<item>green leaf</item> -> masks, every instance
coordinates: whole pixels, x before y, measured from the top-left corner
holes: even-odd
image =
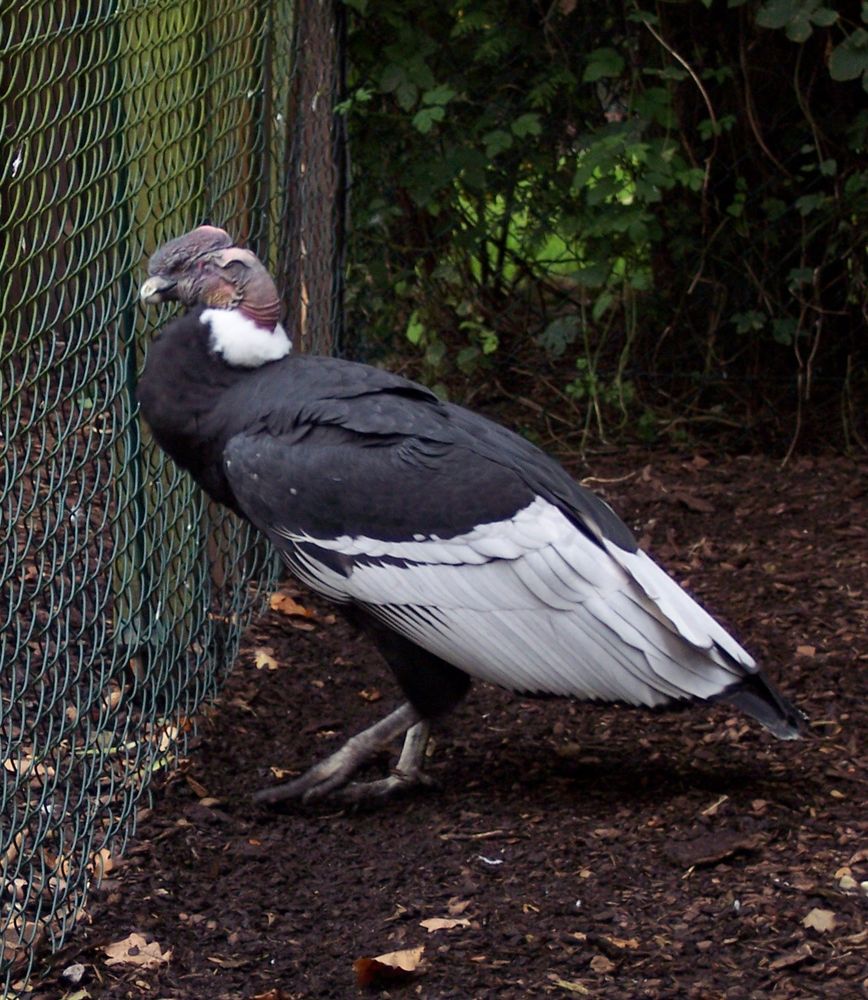
[[[619,77],[623,71],[625,64],[622,56],[615,49],[605,47],[596,49],[589,53],[587,66],[582,77],[583,82],[594,82],[606,77]]]
[[[435,106],[425,107],[419,110],[414,116],[412,120],[412,124],[420,133],[427,134],[432,128],[435,123],[441,121],[445,118],[445,110],[442,106],[436,105]]]
[[[825,195],[821,194],[810,194],[799,197],[794,203],[796,208],[802,216],[806,216],[824,206],[826,199]]]
[[[518,138],[522,138],[528,135],[539,135],[542,131],[542,127],[539,114],[531,112],[520,115],[512,124],[511,129],[512,133]]]
[[[772,337],[778,343],[787,346],[792,345],[798,335],[798,325],[795,319],[791,317],[783,317],[772,321]]]
[[[416,104],[418,93],[418,87],[408,80],[405,80],[396,88],[395,95],[399,105],[403,110],[408,111]]]
[[[778,29],[786,27],[790,22],[802,15],[803,0],[768,0],[757,12],[756,21],[759,26],[769,28]]]
[[[573,273],[571,277],[580,287],[587,288],[601,287],[609,276],[609,269],[603,262],[588,265]]]
[[[822,27],[828,27],[835,23],[838,19],[839,15],[837,11],[827,8],[820,8],[811,14],[811,21],[816,25]]]
[[[418,312],[414,310],[411,314],[405,333],[407,340],[414,345],[419,345],[423,338],[425,331],[424,325],[419,319]]]
[[[577,338],[579,331],[578,319],[573,314],[554,318],[536,338],[538,344],[546,351],[554,357],[560,357],[565,351],[567,346],[573,343]]]
[[[789,289],[794,289],[804,284],[809,284],[813,281],[814,271],[812,268],[794,268],[789,271],[787,276]]]
[[[422,103],[428,105],[435,105],[439,106],[446,105],[456,94],[455,90],[446,85],[441,85],[426,91],[422,95]]]
[[[796,42],[805,42],[811,35],[813,30],[812,25],[826,27],[836,22],[839,14],[834,10],[822,5],[822,0],[768,0],[757,12],[756,23],[762,27],[779,29],[784,28],[789,39]]]
[[[614,301],[614,296],[611,292],[605,291],[596,300],[592,308],[592,316],[595,321],[599,321],[612,305]]]
[[[479,348],[474,345],[460,349],[456,357],[456,367],[465,374],[472,374],[479,362],[480,354]]]
[[[868,31],[862,28],[857,28],[832,51],[829,61],[829,71],[833,79],[837,81],[846,81],[856,79],[868,70]]]
[[[484,355],[489,355],[497,351],[499,344],[499,339],[496,333],[493,331],[485,329],[480,332],[480,339],[482,351]]]
[[[403,67],[393,63],[386,66],[380,76],[379,87],[385,93],[394,92],[406,78],[406,74]]]
[[[483,140],[485,147],[486,156],[490,159],[494,158],[500,153],[510,148],[513,144],[513,138],[509,133],[500,129],[489,131],[483,136]]]
[[[428,365],[435,369],[440,368],[446,356],[447,351],[446,344],[439,338],[435,338],[428,346],[425,353],[425,360]]]
[[[733,314],[731,318],[737,333],[741,335],[760,330],[765,326],[766,318],[764,314],[755,310],[750,310],[745,312]]]

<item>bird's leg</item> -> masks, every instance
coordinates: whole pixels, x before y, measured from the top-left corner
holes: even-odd
[[[386,778],[364,782],[351,782],[335,790],[330,796],[342,802],[359,804],[383,801],[398,793],[418,785],[430,786],[434,781],[421,769],[430,734],[430,723],[423,719],[412,726],[407,730],[400,757],[391,774]]]
[[[419,783],[427,783],[420,769],[429,735],[429,724],[409,703],[405,703],[380,721],[349,739],[340,749],[315,765],[297,779],[259,792],[254,797],[256,801],[270,804],[292,798],[309,801],[326,797],[338,800],[358,803],[370,799],[384,799],[397,791]],[[348,784],[349,778],[367,759],[403,732],[405,740],[396,770],[390,777],[379,781]]]

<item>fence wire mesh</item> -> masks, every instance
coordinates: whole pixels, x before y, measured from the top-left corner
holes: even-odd
[[[88,890],[134,829],[135,812],[153,777],[182,754],[198,705],[217,689],[237,650],[240,632],[275,570],[272,558],[238,520],[209,506],[196,488],[152,447],[137,421],[132,391],[153,325],[135,299],[146,257],[161,243],[206,220],[223,226],[267,260],[286,289],[302,281],[309,310],[293,319],[307,346],[328,350],[339,312],[334,306],[339,232],[334,216],[337,186],[332,95],[335,59],[334,13],[330,4],[309,3],[319,29],[296,24],[299,9],[288,0],[213,0],[208,4],[154,0],[28,0],[0,12],[0,275],[0,539],[0,625],[2,665],[0,708],[0,983],[6,996],[24,988],[42,946],[56,950],[86,906]],[[294,197],[308,197],[312,177],[319,177],[321,196],[300,227]],[[292,45],[301,37],[313,45],[298,73]],[[321,104],[315,126],[294,121],[309,111],[313,93]],[[291,265],[303,248],[306,277],[298,279]],[[319,89],[311,91],[310,72],[318,73]]]

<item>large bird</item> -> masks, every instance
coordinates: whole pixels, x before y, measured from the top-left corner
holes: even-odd
[[[442,402],[429,389],[377,368],[333,358],[295,355],[280,323],[277,289],[262,263],[221,229],[203,225],[156,251],[140,294],[146,304],[177,300],[190,310],[167,323],[151,345],[137,391],[142,413],[159,445],[215,498],[248,520],[270,539],[293,574],[367,626],[406,696],[404,704],[295,780],[260,792],[260,801],[330,796],[347,801],[383,797],[424,779],[421,767],[432,719],[456,705],[475,678],[515,691],[657,707],[695,699],[733,703],[782,740],[798,737],[801,718],[737,641],[640,549],[630,531],[606,503],[576,483],[560,465],[522,437],[462,407]],[[402,733],[406,737],[398,764],[388,778],[358,784],[349,780],[364,760]]]

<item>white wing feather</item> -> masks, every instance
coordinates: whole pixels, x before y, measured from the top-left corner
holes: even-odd
[[[283,529],[274,532],[291,545],[283,547],[290,568],[315,589],[335,599],[358,602],[383,621],[424,648],[475,677],[515,690],[653,705],[684,697],[709,698],[756,669],[753,660],[727,632],[643,552],[628,552],[603,539],[603,549],[569,521],[558,508],[539,497],[509,520],[482,525],[461,536],[392,542],[359,536],[324,540]],[[317,547],[347,557],[348,575],[341,574],[311,554]]]

